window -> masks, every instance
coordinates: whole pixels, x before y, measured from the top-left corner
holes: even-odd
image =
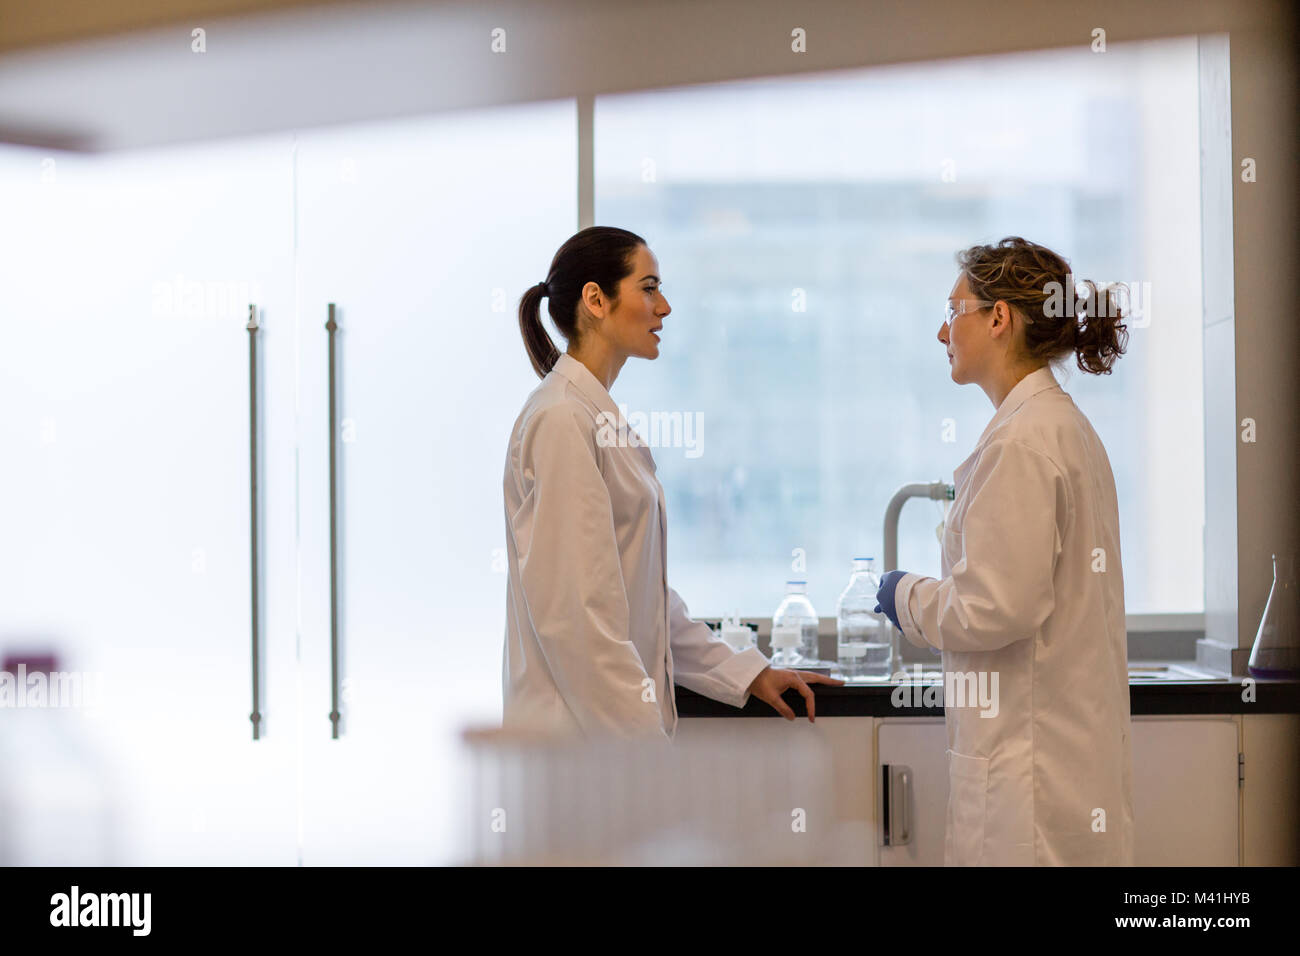
[[[670,306],[658,362],[629,361],[613,391],[630,412],[684,412],[698,424],[695,445],[654,449],[669,509],[669,579],[698,615],[772,613],[789,578],[806,577],[818,613],[831,616],[854,556],[882,556],[883,512],[895,488],[909,482],[951,478],[994,412],[980,388],[953,384],[937,333],[956,270],[955,252],[969,245],[1017,234],[1060,251],[1082,278],[1136,284],[1129,350],[1109,377],[1073,372],[1060,378],[1108,447],[1119,495],[1128,612],[1196,612],[1202,610],[1203,471],[1196,39],[1192,37],[1090,50],[1069,49],[599,97],[595,109],[596,222],[626,227],[644,236],[657,256]],[[914,499],[902,512],[899,566],[937,575],[940,503]]]

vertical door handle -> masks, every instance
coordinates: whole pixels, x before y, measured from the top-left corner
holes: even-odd
[[[256,304],[250,304],[246,328],[248,332],[249,373],[250,499],[251,647],[252,707],[250,715],[253,741],[260,739],[260,658],[259,635],[259,546],[258,431],[256,342],[259,329]]]
[[[328,337],[329,462],[330,578],[331,711],[329,715],[332,727],[332,739],[338,739],[340,714],[338,704],[338,581],[337,558],[337,436],[338,432],[336,391],[335,360],[336,305],[329,302],[326,326]]]

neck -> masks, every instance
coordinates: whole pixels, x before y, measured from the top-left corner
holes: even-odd
[[[577,347],[570,345],[566,352],[586,367],[609,392],[627,358],[626,354],[616,351],[608,341],[595,334],[585,335]]]
[[[1039,369],[1045,367],[1046,362],[1037,364],[1019,364],[1012,366],[1005,366],[999,369],[987,380],[980,383],[982,388],[996,409],[1000,406],[1012,389],[1026,376]]]

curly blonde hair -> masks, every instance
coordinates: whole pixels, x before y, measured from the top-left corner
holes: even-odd
[[[1110,374],[1114,362],[1127,348],[1128,336],[1120,291],[1110,287],[1102,289],[1088,279],[1076,283],[1087,305],[1078,311],[1074,301],[1065,296],[1064,309],[1057,311],[1071,271],[1068,261],[1046,247],[1015,236],[1002,239],[995,245],[976,245],[959,252],[956,260],[975,297],[993,302],[1003,301],[1019,312],[1024,320],[1025,348],[1030,358],[1054,362],[1074,353],[1079,369],[1090,374]]]

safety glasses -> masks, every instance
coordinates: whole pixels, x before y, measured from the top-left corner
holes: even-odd
[[[946,307],[946,323],[950,325],[957,316],[969,312],[977,311],[981,308],[987,308],[992,306],[996,303],[985,300],[948,300]]]

